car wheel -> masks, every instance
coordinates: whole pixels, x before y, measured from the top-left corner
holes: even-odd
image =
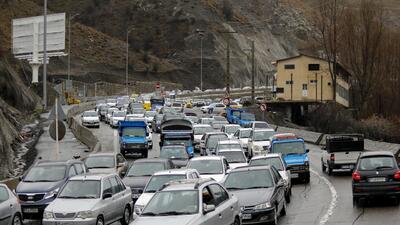
[[[290,194],[290,189],[285,195],[285,199],[286,203],[290,203],[291,199]]]
[[[278,225],[278,219],[277,206],[274,208],[274,213],[273,217],[274,215],[274,220],[272,221],[272,225]]]
[[[327,173],[330,177],[332,174],[333,170],[329,165],[329,163],[327,169]]]
[[[322,172],[326,172],[326,167],[322,160],[321,159],[321,164]]]
[[[18,214],[15,214],[12,221],[12,225],[22,225],[22,220],[21,215],[17,213]]]
[[[283,201],[283,205],[281,211],[280,212],[280,216],[285,216],[286,214],[286,201]]]
[[[131,212],[129,206],[126,206],[124,210],[123,216],[120,220],[120,223],[123,225],[128,225],[130,221],[131,217]]]
[[[304,177],[304,182],[305,184],[309,184],[310,182],[310,175],[306,175],[305,179]]]
[[[98,217],[96,223],[96,225],[104,225],[104,219],[102,217]]]
[[[239,217],[235,217],[235,219],[233,225],[241,225]]]

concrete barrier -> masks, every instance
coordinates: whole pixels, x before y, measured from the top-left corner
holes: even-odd
[[[276,130],[281,133],[293,133],[300,137],[304,139],[305,142],[313,144],[318,144],[318,142],[323,134],[315,132],[304,130],[297,129],[285,127],[278,126]]]

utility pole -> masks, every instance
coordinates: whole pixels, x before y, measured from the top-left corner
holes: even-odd
[[[201,47],[200,52],[200,90],[203,91],[203,45],[204,31],[199,29],[196,29],[196,31],[198,34],[200,38],[200,49]]]
[[[125,77],[125,81],[126,95],[130,96],[129,95],[128,84],[129,65],[129,33],[136,28],[131,28],[127,30],[126,35],[126,66]]]
[[[318,89],[318,85],[317,78],[318,80],[317,75],[317,73],[315,73],[315,93],[316,97],[315,95],[316,101],[317,103],[318,99],[318,94],[317,93]]]
[[[230,82],[231,78],[230,73],[230,43],[228,38],[226,39],[227,43],[227,58],[225,82],[226,82],[226,93],[228,96],[226,97],[230,97]],[[219,33],[231,34],[236,33],[238,32],[234,31],[220,31]]]
[[[71,73],[70,70],[71,54],[71,22],[75,17],[79,15],[80,14],[74,14],[73,16],[69,15],[68,24],[68,77],[67,81],[68,80],[67,84],[69,85],[70,81],[71,83],[70,74]],[[72,91],[68,89],[72,87],[69,87],[68,85],[67,89],[68,93],[70,91]]]
[[[291,100],[293,100],[293,75],[291,72],[291,78],[290,82],[291,88]]]
[[[44,0],[44,21],[43,32],[44,30],[43,37],[44,37],[43,40],[43,104],[45,111],[47,108],[47,0]]]
[[[252,53],[252,66],[251,83],[252,87],[251,94],[252,101],[251,101],[253,105],[255,102],[255,75],[256,71],[255,66],[255,43],[253,39],[252,41],[251,51]]]

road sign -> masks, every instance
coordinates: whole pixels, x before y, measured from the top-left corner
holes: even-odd
[[[230,99],[228,98],[224,98],[223,103],[224,105],[228,105],[230,103]]]
[[[260,110],[263,112],[267,110],[267,105],[265,103],[260,105]]]
[[[160,88],[160,83],[158,83],[154,86],[158,89]]]
[[[62,140],[64,137],[66,133],[66,128],[63,122],[59,120],[58,121],[58,126],[56,126],[56,121],[57,120],[52,120],[54,121],[50,124],[49,131],[50,137],[54,140],[56,140],[56,135],[57,137],[56,131],[56,127],[58,128],[58,140]]]
[[[57,105],[54,105],[51,111],[50,112],[48,119],[51,120],[55,120],[56,118],[56,110],[58,115],[58,120],[65,120],[67,118],[64,112],[60,103],[60,101],[57,101]],[[57,106],[57,111],[56,109]]]

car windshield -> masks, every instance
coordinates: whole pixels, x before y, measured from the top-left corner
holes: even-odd
[[[84,112],[83,116],[86,117],[98,117],[98,114],[95,112]]]
[[[187,177],[184,175],[160,175],[156,176],[152,176],[152,177],[148,183],[144,191],[144,193],[154,193],[160,189],[163,185],[171,181],[176,180],[184,179]]]
[[[145,129],[141,127],[125,127],[127,128],[123,128],[122,132],[122,136],[137,137],[144,137],[146,136]]]
[[[254,121],[255,119],[255,115],[253,114],[246,113],[242,113],[241,115],[241,119],[244,120]]]
[[[266,123],[255,123],[254,126],[254,128],[258,128],[256,129],[261,128],[270,128],[268,124]]]
[[[222,135],[213,135],[211,136],[207,139],[206,148],[216,148],[217,145],[219,141],[226,140],[228,140],[228,137],[226,135],[220,134]]]
[[[133,109],[132,112],[132,114],[145,114],[146,111],[143,109]]]
[[[4,187],[0,187],[0,203],[1,203],[9,199],[9,195],[8,190]]]
[[[212,118],[216,121],[226,121],[226,118],[221,116],[215,116]]]
[[[212,125],[213,129],[220,130],[223,126],[223,125],[228,124],[223,122],[224,121],[215,121],[211,123],[213,124]]]
[[[274,166],[277,170],[282,171],[284,170],[282,162],[280,158],[278,157],[269,157],[271,158],[267,158],[253,159],[250,161],[249,166],[254,166],[269,165]]]
[[[215,120],[214,119],[210,118],[204,118],[201,120],[201,124],[213,124],[211,123]]]
[[[270,137],[274,135],[276,133],[273,131],[255,131],[253,135],[253,140],[256,141],[268,141]]]
[[[132,177],[139,176],[151,176],[156,172],[161,171],[166,169],[165,166],[164,162],[144,162],[140,163],[134,163],[130,168],[127,174],[127,176],[134,176]]]
[[[115,99],[107,99],[107,103],[115,103],[118,101]]]
[[[178,145],[191,146],[192,144],[192,143],[191,139],[164,139],[164,145]]]
[[[182,107],[182,104],[180,103],[174,103],[173,102],[172,107]]]
[[[239,111],[233,111],[232,114],[234,116],[238,116],[236,117],[240,116],[241,112]]]
[[[208,174],[222,174],[223,172],[223,168],[222,164],[220,160],[195,160],[190,162],[188,168],[192,168],[197,170],[199,173],[203,175]]]
[[[152,111],[147,111],[145,114],[146,117],[154,117],[156,114],[156,112]]]
[[[249,138],[251,133],[251,130],[244,130],[240,132],[240,138]]]
[[[212,132],[213,130],[211,126],[206,126],[208,127],[194,127],[194,135],[200,135],[204,134],[208,132]]]
[[[60,165],[51,165],[53,166],[47,165],[49,166],[36,166],[29,170],[29,171],[24,180],[26,182],[52,182],[59,181],[65,178],[66,170],[66,166]],[[48,172],[51,171],[51,173]]]
[[[395,163],[396,163],[393,157],[391,156],[375,156],[371,157],[362,157],[359,163],[358,170],[370,170],[389,169],[394,169],[395,167]]]
[[[86,166],[90,169],[95,168],[114,168],[115,166],[115,161],[114,156],[89,156],[85,161]]]
[[[219,144],[218,147],[219,150],[234,149],[241,149],[241,145],[238,143],[232,143],[228,144]]]
[[[223,152],[219,152],[218,155],[223,156],[227,159],[228,163],[246,163],[247,161],[245,156],[242,151],[221,151]]]
[[[304,142],[287,142],[285,143],[276,143],[274,144],[272,149],[274,153],[281,153],[285,155],[290,154],[304,154],[305,152]]]
[[[115,117],[125,117],[126,116],[126,112],[114,112],[113,115]]]
[[[118,110],[115,108],[109,108],[107,112],[108,114],[112,114],[112,112]]]
[[[141,216],[162,216],[175,215],[173,216],[181,215],[185,215],[194,214],[198,213],[199,209],[199,195],[197,190],[181,190],[179,191],[164,191],[156,193],[145,208]]]
[[[101,185],[100,181],[96,180],[69,180],[65,185],[58,196],[58,198],[69,198],[78,199],[87,198],[91,198],[95,199],[100,198],[101,186]]]
[[[232,172],[228,175],[224,183],[225,187],[229,190],[251,189],[262,188],[269,188],[274,186],[274,183],[270,173],[268,169],[264,169],[260,170],[251,170]]]
[[[187,156],[186,150],[183,146],[183,148],[179,147],[167,147],[162,149],[160,153],[160,158],[161,158],[170,159],[168,158],[175,159],[188,159],[188,154]]]
[[[225,129],[225,133],[232,134],[233,134],[241,127],[239,126],[226,126]]]

